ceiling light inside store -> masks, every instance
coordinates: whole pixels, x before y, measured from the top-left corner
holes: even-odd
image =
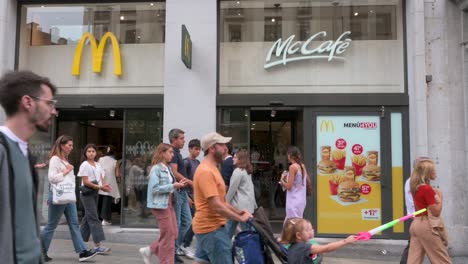
[[[115,110],[110,110],[109,115],[111,117],[115,117]]]
[[[254,130],[256,128],[252,127],[251,130]]]
[[[150,3],[150,6],[154,6],[154,3]]]
[[[276,21],[274,17],[273,19],[272,17],[271,22],[275,22]]]
[[[354,16],[358,16],[359,14],[360,13],[356,12],[355,11]]]
[[[373,10],[370,10],[369,13],[373,13]]]
[[[271,110],[271,113],[270,115],[273,119],[276,115],[276,111],[275,110]]]
[[[240,12],[239,14],[238,12],[238,16],[241,16]]]
[[[257,123],[252,123],[252,126],[255,126],[256,124]]]
[[[46,6],[42,5],[41,8],[44,8]]]
[[[120,16],[120,20],[124,20],[126,18],[124,16]]]
[[[236,4],[240,4],[240,1],[237,1]]]

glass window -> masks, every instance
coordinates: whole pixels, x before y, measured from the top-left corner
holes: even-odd
[[[92,33],[96,39],[100,39],[106,32],[113,32],[122,44],[157,43],[165,43],[165,2],[159,2],[157,3],[135,3],[101,4],[73,5],[49,6],[32,6],[26,7],[26,22],[29,28],[31,37],[30,41],[30,45],[34,46],[47,45],[74,45],[78,43],[82,35],[86,32]]]
[[[327,1],[323,0],[300,0],[296,1],[282,0],[274,1],[266,0],[220,1],[219,17],[220,55],[219,66],[219,94],[359,94],[380,93],[405,93],[403,2],[399,0]]]
[[[221,42],[234,42],[227,31],[231,24],[243,25],[242,29],[245,30],[245,37],[240,41],[247,42],[257,42],[262,40],[262,35],[265,42],[274,41],[282,37],[286,38],[296,33],[300,40],[308,40],[311,32],[327,31],[327,35],[324,40],[336,39],[345,31],[351,31],[350,37],[354,40],[392,40],[397,39],[397,5],[384,5],[375,1],[364,2],[347,4],[343,3],[326,1],[304,1],[277,3],[273,4],[269,1],[222,1],[220,16]],[[257,25],[263,23],[263,29]],[[224,27],[225,23],[229,27]]]

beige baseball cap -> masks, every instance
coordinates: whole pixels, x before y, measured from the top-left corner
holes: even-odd
[[[216,132],[211,132],[202,137],[201,142],[201,146],[203,150],[205,150],[217,143],[223,144],[227,143],[231,141],[232,137],[224,137],[218,133]]]

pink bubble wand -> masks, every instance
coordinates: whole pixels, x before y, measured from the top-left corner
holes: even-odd
[[[359,240],[363,240],[365,241],[370,240],[371,237],[376,234],[394,226],[395,225],[400,222],[403,222],[411,218],[414,218],[415,216],[424,212],[426,212],[427,208],[425,208],[413,213],[391,221],[366,232],[359,232],[357,238]]]

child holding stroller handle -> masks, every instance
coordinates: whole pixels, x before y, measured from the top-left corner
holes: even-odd
[[[314,230],[309,220],[301,218],[291,218],[286,220],[281,237],[281,242],[287,249],[288,253],[288,264],[302,264],[311,263],[316,264],[321,263],[322,259],[321,254],[334,251],[349,244],[351,244],[357,241],[357,236],[351,235],[345,239],[324,245],[319,244],[313,240],[314,236]]]

